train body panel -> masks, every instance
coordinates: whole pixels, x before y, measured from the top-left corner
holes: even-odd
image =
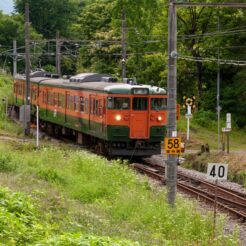
[[[40,121],[49,126],[62,133],[66,130],[73,131],[77,136],[78,143],[83,143],[86,138],[90,140],[93,138],[93,144],[98,145],[101,150],[106,150],[110,155],[129,156],[133,155],[138,156],[149,156],[155,154],[159,154],[161,149],[161,142],[165,136],[167,116],[166,104],[167,100],[166,91],[162,88],[145,85],[132,85],[120,83],[98,82],[72,82],[68,80],[48,78],[44,77],[35,77],[31,79],[31,85],[30,89],[31,97],[32,116],[35,117],[36,106],[38,105],[40,109]],[[14,85],[15,106],[19,107],[24,104],[25,81],[25,77],[16,77]]]

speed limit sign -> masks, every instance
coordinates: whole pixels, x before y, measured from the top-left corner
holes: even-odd
[[[226,180],[227,178],[228,168],[228,164],[214,163],[208,163],[207,174],[208,177],[213,179],[222,180]]]

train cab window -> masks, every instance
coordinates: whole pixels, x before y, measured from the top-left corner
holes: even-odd
[[[148,98],[144,98],[140,97],[142,98],[135,97],[134,99],[133,97],[133,110],[147,110],[148,106]]]
[[[80,112],[85,112],[85,101],[84,97],[80,97]]]
[[[167,99],[165,98],[152,98],[151,101],[151,110],[165,110],[167,107]]]
[[[110,109],[125,110],[129,109],[130,102],[129,98],[123,97],[108,97],[107,104],[108,109]]]

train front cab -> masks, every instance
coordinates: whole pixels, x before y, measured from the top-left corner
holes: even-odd
[[[149,156],[161,153],[161,142],[164,138],[166,130],[166,117],[167,99],[165,95],[136,94],[130,95],[115,95],[107,97],[107,113],[108,133],[110,146],[109,150],[109,154],[113,156]]]

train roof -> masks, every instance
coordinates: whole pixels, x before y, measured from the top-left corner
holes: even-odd
[[[88,90],[93,91],[110,94],[133,94],[134,89],[137,95],[138,94],[145,94],[145,90],[141,90],[143,89],[147,89],[148,93],[146,93],[146,94],[161,95],[166,95],[167,93],[165,89],[163,88],[158,87],[149,85],[133,85],[124,83],[116,82],[104,82],[100,81],[90,82],[82,82],[84,83],[76,82],[71,82],[67,79],[59,79],[43,77],[35,77],[30,79],[32,83],[36,83],[42,86],[43,85],[51,87],[56,87],[77,90]],[[20,79],[22,80],[26,78],[23,76],[16,76],[16,80]]]

